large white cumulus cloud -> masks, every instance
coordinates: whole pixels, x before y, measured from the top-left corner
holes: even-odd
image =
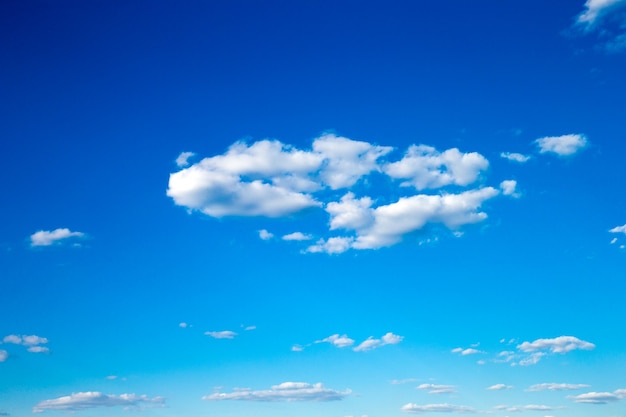
[[[426,224],[437,223],[451,229],[482,221],[488,216],[481,208],[484,202],[502,193],[499,189],[481,185],[481,180],[489,165],[488,159],[476,152],[465,153],[456,148],[440,151],[427,145],[411,145],[398,161],[389,160],[394,148],[325,133],[312,141],[311,149],[299,149],[276,140],[263,140],[252,143],[236,142],[223,154],[205,158],[170,175],[167,193],[177,205],[215,217],[235,216],[284,217],[311,208],[325,211],[329,215],[328,236],[305,235],[316,242],[308,247],[307,252],[340,253],[350,249],[375,249],[396,244],[407,234],[423,228]],[[372,175],[387,182],[384,186],[370,186]]]

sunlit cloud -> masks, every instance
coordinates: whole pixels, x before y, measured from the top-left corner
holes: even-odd
[[[260,401],[273,402],[284,401],[288,402],[303,401],[309,401],[320,402],[341,400],[351,393],[349,389],[343,392],[325,388],[322,383],[311,384],[303,382],[286,382],[273,386],[267,390],[259,390],[241,389],[228,393],[224,393],[218,392],[202,397],[203,400],[214,401],[232,400],[247,401]]]
[[[165,406],[165,399],[161,397],[150,398],[145,395],[128,394],[114,395],[109,395],[98,392],[79,392],[66,396],[42,401],[33,407],[32,412],[39,413],[47,411],[66,411],[71,412],[100,407],[107,407],[122,406],[130,409],[137,408],[143,405],[161,406]]]
[[[315,341],[316,344],[321,343],[329,343],[335,346],[340,348],[352,346],[355,341],[344,334],[344,335],[335,334],[320,340]]]
[[[350,250],[378,249],[398,244],[406,236],[431,224],[440,224],[459,236],[461,227],[485,221],[487,213],[480,209],[485,202],[501,194],[516,196],[516,183],[511,179],[500,184],[501,190],[483,185],[482,181],[489,165],[488,159],[476,152],[465,153],[456,148],[440,151],[427,145],[411,145],[399,160],[391,160],[393,148],[355,140],[331,134],[326,134],[314,139],[310,150],[299,149],[276,140],[263,140],[252,143],[236,142],[223,154],[205,158],[170,175],[167,193],[177,205],[215,217],[236,216],[298,219],[293,215],[308,210],[323,210],[328,216],[328,231],[301,252],[337,254]],[[283,236],[281,240],[306,241],[314,237],[302,232],[295,232]],[[388,186],[375,188],[365,186],[373,175],[385,180]],[[263,228],[259,233],[260,239],[269,240],[274,235]]]
[[[85,236],[85,234],[81,232],[72,231],[67,228],[60,228],[50,231],[41,230],[34,233],[30,236],[31,247],[45,246],[49,246],[60,243],[64,241],[73,237],[77,238],[81,238]]]
[[[567,135],[549,137],[545,137],[535,140],[535,142],[538,146],[541,153],[552,153],[561,156],[569,156],[574,154],[588,145],[588,141],[585,135],[579,134],[569,134]]]
[[[366,351],[375,349],[382,346],[389,345],[397,344],[401,342],[404,337],[388,332],[379,339],[377,339],[370,337],[361,343],[352,350],[357,351]]]
[[[501,405],[495,406],[494,409],[501,411],[515,412],[528,411],[552,411],[552,410],[564,408],[565,407],[557,407],[545,405],[533,404],[529,404],[525,405],[514,405],[516,406]]]

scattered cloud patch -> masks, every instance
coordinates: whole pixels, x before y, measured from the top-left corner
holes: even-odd
[[[494,409],[501,411],[515,412],[530,411],[549,411],[562,408],[564,407],[556,407],[545,405],[529,404],[527,405],[518,405],[514,406],[502,405],[495,406]]]
[[[28,352],[35,353],[48,353],[51,351],[46,347],[40,345],[48,343],[48,338],[42,337],[35,335],[18,335],[12,334],[6,336],[2,339],[2,343],[8,344],[12,344],[24,346]],[[5,354],[0,353],[0,359],[4,356],[4,360],[0,360],[0,362],[4,361],[8,356],[8,352],[2,350]]]
[[[283,236],[282,239],[288,241],[304,241],[311,240],[313,236],[305,234],[301,232],[295,232]]]
[[[484,353],[483,352],[474,348],[464,348],[458,347],[451,350],[452,353],[458,353],[462,355],[463,356],[472,355],[480,353]]]
[[[416,382],[419,381],[415,378],[406,378],[404,379],[395,379],[390,381],[391,384],[394,385],[398,385]]]
[[[574,396],[567,396],[572,400],[577,403],[600,404],[605,404],[611,402],[615,402],[620,400],[626,398],[626,389],[619,389],[612,392],[591,392]]]
[[[566,135],[550,137],[545,137],[535,140],[535,142],[539,147],[540,153],[552,153],[561,156],[569,156],[574,154],[583,149],[588,145],[588,141],[585,135],[579,134],[570,134]]]
[[[33,353],[49,353],[49,348],[42,346],[31,346],[27,348],[27,351]]]
[[[275,140],[263,140],[252,143],[237,142],[221,155],[209,157],[170,175],[167,193],[177,205],[214,217],[237,216],[289,217],[306,209],[324,210],[329,216],[329,232],[335,232],[335,236],[323,236],[302,252],[337,254],[352,249],[376,249],[397,244],[406,235],[424,228],[428,223],[441,224],[457,233],[460,227],[484,221],[488,215],[480,209],[483,203],[502,193],[497,188],[475,185],[490,165],[486,158],[477,152],[465,153],[456,148],[440,151],[427,145],[411,145],[399,161],[387,160],[393,148],[350,139],[330,134],[325,134],[313,140],[311,149],[302,150]],[[374,174],[386,179],[391,186],[376,189],[361,186]],[[284,240],[308,241],[309,235],[295,234],[283,236]],[[259,235],[261,239],[267,240],[274,236],[266,230],[260,230]],[[512,183],[503,184],[503,190],[513,195]],[[382,190],[386,193],[397,188],[391,199],[388,195],[374,195]],[[419,193],[423,190],[440,190],[433,193]],[[458,187],[474,187],[463,191]],[[369,195],[359,195],[365,189]],[[443,187],[454,187],[444,192]]]
[[[456,393],[455,389],[456,387],[452,385],[430,384],[425,383],[420,385],[415,388],[426,391],[430,394],[441,394]]]
[[[626,234],[626,224],[622,226],[617,226],[609,230],[610,233],[621,233]]]
[[[356,351],[365,351],[372,350],[385,345],[397,344],[401,342],[404,337],[388,332],[380,339],[376,339],[372,337],[370,337],[361,343],[352,350]]]
[[[183,168],[181,167],[185,167],[189,165],[189,159],[194,156],[195,156],[195,153],[191,152],[182,152],[176,159],[175,161],[177,166]]]
[[[577,21],[578,23],[583,25],[588,28],[592,28],[597,23],[606,16],[617,9],[622,6],[626,6],[626,0],[587,0],[585,3],[585,10],[578,16]]]
[[[322,383],[311,384],[303,382],[285,382],[278,385],[272,386],[271,389],[254,391],[249,389],[242,389],[236,390],[230,393],[224,393],[218,392],[202,397],[203,400],[214,401],[232,400],[247,401],[262,401],[271,402],[284,401],[288,402],[301,401],[310,401],[319,402],[334,401],[341,400],[350,394],[350,389],[342,392],[323,387]]]
[[[31,247],[50,246],[55,244],[59,244],[64,241],[73,237],[80,238],[84,237],[85,233],[72,231],[67,228],[59,228],[51,231],[47,231],[41,230],[34,233],[30,237]]]
[[[577,338],[573,336],[560,336],[560,337],[549,339],[538,339],[532,342],[523,342],[516,347],[523,352],[532,352],[548,350],[552,353],[560,353],[562,354],[570,352],[574,350],[592,350],[595,348],[594,344]]]
[[[0,363],[5,362],[8,357],[9,356],[7,351],[5,350],[0,349]]]
[[[532,392],[548,390],[552,391],[575,390],[585,388],[587,388],[591,385],[583,384],[556,383],[541,383],[539,384],[535,384],[526,389],[526,391]]]
[[[232,331],[227,330],[225,331],[208,331],[204,333],[206,335],[216,339],[234,339],[237,335],[237,333]]]
[[[254,325],[244,326],[244,331],[249,331],[256,330],[257,327]]]
[[[335,334],[320,340],[315,341],[316,344],[323,343],[329,343],[337,347],[341,348],[348,347],[353,345],[355,341],[344,334],[344,335]]]
[[[531,157],[530,156],[519,153],[511,152],[502,152],[500,155],[501,157],[510,161],[516,162],[519,163],[524,163],[531,159]]]
[[[264,229],[258,231],[260,239],[265,240],[269,240],[273,238],[274,236],[273,234]]]
[[[486,388],[488,390],[492,390],[497,391],[502,390],[513,389],[513,386],[508,385],[500,383],[501,384],[496,384]]]
[[[294,345],[291,347],[291,351],[296,352],[300,352],[304,350],[304,347],[300,345]]]
[[[456,148],[449,149],[443,152],[437,151],[434,147],[423,145],[411,145],[401,160],[384,166],[384,172],[392,178],[406,180],[400,186],[411,186],[419,190],[440,188],[451,184],[455,185],[466,186],[476,181],[481,173],[487,169],[489,165],[488,160],[478,153],[463,153]]]
[[[43,401],[34,406],[32,412],[39,413],[47,411],[66,411],[71,412],[84,410],[99,407],[106,407],[121,406],[131,409],[138,408],[144,404],[161,407],[165,405],[165,399],[161,397],[150,398],[145,395],[128,394],[114,395],[109,395],[98,392],[78,392],[70,395]]]
[[[477,413],[478,411],[474,408],[468,406],[458,405],[453,405],[445,403],[439,404],[432,404],[420,405],[412,403],[408,403],[401,408],[402,411],[412,413],[431,413],[435,412],[450,413]]]
[[[184,322],[180,322],[178,326],[181,328],[186,328],[191,327],[188,323]]]
[[[501,182],[500,187],[501,190],[503,195],[507,195],[515,198],[519,198],[521,195],[517,190],[517,181],[513,180],[506,180]]]

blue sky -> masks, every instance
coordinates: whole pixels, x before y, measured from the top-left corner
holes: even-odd
[[[626,340],[623,329],[626,258],[626,173],[622,165],[626,151],[626,1],[392,1],[284,1],[92,2],[4,1],[0,10],[0,147],[5,175],[0,233],[0,415],[122,416],[138,412],[147,417],[384,417],[488,414],[548,417],[626,417]]]

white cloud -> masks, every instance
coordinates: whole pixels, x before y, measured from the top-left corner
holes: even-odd
[[[185,167],[189,165],[188,161],[191,157],[195,156],[195,153],[191,152],[182,152],[176,159],[176,163],[178,167]]]
[[[304,234],[301,232],[295,232],[283,236],[282,239],[288,241],[304,241],[312,239],[311,235]]]
[[[544,352],[536,352],[522,359],[517,363],[521,366],[528,366],[536,364],[547,354]]]
[[[0,349],[0,363],[6,361],[6,360],[8,357],[9,356],[7,351],[5,350]]]
[[[27,351],[33,353],[47,353],[49,352],[49,348],[41,346],[32,346],[28,347]]]
[[[478,178],[481,172],[486,170],[489,165],[488,160],[478,153],[461,153],[456,147],[440,153],[433,147],[422,145],[412,145],[400,161],[388,164],[383,168],[386,174],[393,178],[407,180],[403,185],[412,186],[419,190],[430,188],[440,188],[451,184],[465,186],[475,182]]]
[[[508,195],[517,198],[521,196],[517,191],[517,181],[513,180],[506,180],[501,182],[500,187],[502,191],[503,195]]]
[[[244,331],[249,331],[256,330],[257,327],[254,325],[250,325],[245,327],[244,326]]]
[[[238,334],[232,331],[227,330],[225,331],[208,331],[204,333],[204,334],[212,337],[216,339],[233,339]]]
[[[265,240],[269,240],[274,237],[274,235],[266,230],[264,229],[258,231],[260,239]]]
[[[459,190],[476,182],[489,165],[488,161],[477,152],[463,153],[456,148],[440,151],[425,145],[414,145],[396,162],[385,160],[393,148],[326,134],[314,140],[310,150],[301,150],[274,140],[263,140],[252,143],[236,142],[223,154],[203,159],[170,175],[167,193],[177,204],[213,217],[236,216],[285,217],[306,209],[324,209],[329,217],[329,231],[339,231],[339,235],[322,237],[302,252],[342,253],[350,249],[376,249],[397,244],[406,235],[422,229],[428,224],[441,224],[460,235],[459,227],[485,220],[488,215],[480,209],[484,202],[502,193],[493,187],[483,187]],[[393,188],[404,185],[405,189],[388,195],[357,196],[356,191],[348,189],[372,173],[385,176]],[[436,194],[406,194],[409,186],[418,190],[454,186],[453,192],[440,191]],[[514,183],[510,180],[501,184],[504,194],[515,195]],[[304,240],[307,235],[298,232],[282,237],[286,240]],[[266,230],[260,230],[259,235],[264,241],[274,236]],[[338,202],[335,194],[327,191],[347,189]],[[389,187],[376,189],[388,193]]]
[[[351,246],[355,238],[347,237],[332,237],[326,240],[322,239],[318,240],[315,245],[309,246],[306,250],[307,252],[316,253],[338,254],[347,251]]]
[[[404,384],[408,383],[417,382],[417,379],[415,378],[407,378],[403,379],[399,379],[401,380],[395,379],[390,381],[391,384],[396,385]]]
[[[626,398],[626,389],[619,389],[612,392],[591,392],[574,396],[569,396],[567,397],[578,403],[601,404],[605,404],[611,402],[615,402],[620,400]]]
[[[180,322],[179,325],[180,328],[184,328],[191,327],[187,324],[189,323],[184,322]]]
[[[574,154],[587,146],[588,141],[585,135],[579,134],[568,134],[566,135],[551,137],[546,137],[535,140],[535,143],[540,147],[540,153],[553,153],[562,156],[568,156]]]
[[[422,390],[426,390],[430,394],[439,394],[456,393],[455,389],[456,387],[452,385],[430,384],[425,383],[418,386],[415,388]]]
[[[508,385],[500,383],[501,384],[495,384],[485,389],[489,390],[500,390],[513,389],[513,386]]]
[[[525,390],[531,392],[548,390],[553,391],[571,390],[575,390],[590,387],[586,384],[580,384],[558,383],[541,383],[539,384],[535,384],[531,386]]]
[[[545,405],[531,404],[526,405],[518,405],[514,406],[500,405],[494,407],[494,409],[501,411],[517,412],[526,411],[549,411],[562,408],[564,407],[556,407]]]
[[[291,351],[296,352],[300,352],[304,350],[304,347],[300,345],[294,345],[291,347]]]
[[[320,177],[324,183],[328,185],[331,189],[347,188],[353,185],[362,177],[371,172],[380,170],[377,160],[392,151],[391,147],[372,145],[366,142],[356,141],[343,137],[338,137],[332,134],[328,134],[316,139],[313,143],[313,151],[317,153],[323,157],[324,163],[320,173]]]
[[[613,238],[610,242],[610,244],[613,244],[617,243],[618,239],[617,238]]]
[[[577,22],[589,28],[591,28],[602,18],[618,8],[626,5],[626,0],[587,0],[585,3],[585,9],[578,17]]]
[[[320,340],[315,341],[314,343],[329,343],[335,346],[340,348],[352,346],[355,341],[344,334],[344,335],[335,334]]]
[[[22,344],[26,346],[31,346],[48,343],[48,339],[44,337],[42,337],[35,335],[24,335],[20,338],[22,339]]]
[[[78,392],[70,395],[43,401],[34,406],[32,412],[37,413],[48,411],[59,410],[73,412],[98,407],[105,407],[122,406],[132,408],[138,407],[144,404],[153,404],[157,406],[164,406],[165,400],[161,397],[150,398],[145,395],[127,394],[122,394],[118,396],[104,394],[100,392]]]
[[[521,163],[524,163],[528,161],[531,157],[520,153],[508,152],[502,152],[500,155],[501,157],[510,161]]]
[[[3,338],[3,342],[5,343],[20,344],[22,343],[22,339],[20,336],[16,335],[8,335]]]
[[[626,224],[622,226],[617,226],[609,230],[610,233],[621,233],[626,234]]]
[[[62,241],[69,238],[74,237],[83,237],[86,235],[81,232],[73,232],[66,228],[59,228],[52,231],[47,231],[41,230],[36,232],[30,236],[31,246],[49,246]]]
[[[430,413],[434,412],[453,413],[477,413],[477,410],[471,407],[467,406],[446,404],[447,403],[439,404],[432,404],[420,405],[412,403],[408,403],[400,409],[405,412],[416,413]]]
[[[262,390],[254,391],[245,389],[243,390],[237,390],[230,393],[216,393],[202,397],[203,400],[215,401],[228,400],[253,401],[266,401],[270,402],[283,401],[291,402],[296,401],[332,401],[341,400],[350,394],[350,390],[342,392],[326,388],[321,383],[311,384],[303,382],[285,382],[278,385],[273,386],[268,390]]]
[[[570,352],[574,350],[592,350],[595,348],[594,344],[577,338],[572,336],[560,336],[560,337],[549,339],[538,339],[532,342],[523,342],[516,347],[523,352],[549,351],[552,353],[560,353],[562,354]]]
[[[478,354],[479,353],[483,353],[482,351],[472,348],[468,348],[464,349],[460,347],[458,347],[451,350],[452,353],[459,353],[463,356]]]
[[[379,339],[375,339],[372,337],[370,337],[361,343],[352,350],[356,351],[366,351],[374,349],[385,345],[396,344],[400,343],[404,337],[388,332]]]

